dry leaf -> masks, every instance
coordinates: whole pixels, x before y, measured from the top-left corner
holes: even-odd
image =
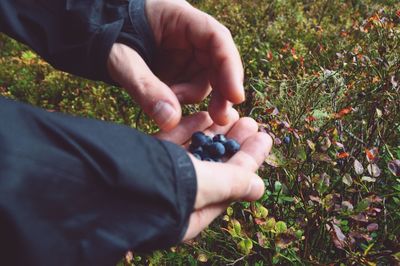
[[[350,174],[346,173],[342,178],[342,182],[348,186],[351,186],[353,182],[352,178]]]
[[[373,164],[369,164],[367,167],[367,169],[369,173],[372,177],[379,177],[381,173],[381,171],[379,167],[377,166],[379,165]]]
[[[338,226],[332,223],[330,227],[334,229],[330,231],[333,242],[336,247],[340,249],[344,249],[346,242],[345,244],[346,237]]]
[[[367,182],[372,183],[376,182],[376,178],[374,178],[367,176],[363,176],[361,179],[361,181],[363,181]]]
[[[362,164],[356,159],[354,161],[354,168],[357,175],[362,175],[364,171],[364,168]]]
[[[392,174],[398,177],[400,177],[400,160],[393,160],[388,163],[388,167]]]
[[[372,223],[367,226],[367,230],[370,232],[378,230],[379,227],[377,223]]]

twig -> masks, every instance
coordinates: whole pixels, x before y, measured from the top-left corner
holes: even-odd
[[[246,255],[244,256],[243,256],[238,259],[237,259],[231,263],[229,264],[226,265],[228,266],[232,266],[239,262],[240,261],[241,261],[248,256]]]
[[[351,137],[357,141],[363,144],[364,145],[366,145],[366,143],[361,139],[356,136],[351,132],[344,128],[343,129],[344,133],[345,132]]]

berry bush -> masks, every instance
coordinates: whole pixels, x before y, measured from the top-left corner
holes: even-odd
[[[192,4],[214,16],[230,29],[240,50],[245,68],[247,101],[237,108],[241,115],[250,116],[257,120],[261,130],[272,135],[275,147],[259,173],[266,183],[266,193],[257,203],[235,203],[196,239],[170,249],[147,254],[128,253],[118,264],[125,265],[398,265],[400,261],[400,36],[400,3],[396,0],[365,1],[353,0],[296,1],[226,0],[191,0]],[[0,35],[0,94],[48,109],[127,124],[152,133],[156,128],[121,89],[77,78],[54,70],[27,48]],[[204,109],[205,105],[185,107],[184,113],[190,113]],[[220,147],[212,151],[217,154]]]

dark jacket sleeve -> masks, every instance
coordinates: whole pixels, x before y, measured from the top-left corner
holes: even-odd
[[[190,159],[184,149],[172,143],[161,141],[127,127],[110,123],[49,112],[24,104],[0,98],[0,261],[2,265],[115,265],[127,249],[138,251],[147,251],[170,246],[179,242],[186,231],[190,214],[194,205],[197,187],[195,172]]]
[[[151,65],[151,56],[154,49],[154,39],[146,18],[144,6],[144,0],[20,0],[0,0],[0,30],[15,39],[28,45],[56,68],[76,75],[95,80],[100,80],[112,83],[107,70],[106,63],[112,45],[117,41],[128,45],[133,48],[143,57],[147,64]]]

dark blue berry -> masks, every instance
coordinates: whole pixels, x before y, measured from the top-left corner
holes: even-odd
[[[202,158],[200,154],[194,153],[193,152],[193,156],[199,160],[202,160]]]
[[[219,142],[223,144],[227,141],[226,137],[222,134],[218,134],[214,136],[213,139],[214,142]]]
[[[195,146],[192,144],[190,144],[189,147],[189,152],[194,153],[192,154],[198,153],[196,154],[201,154],[203,152],[203,148],[200,146],[201,147]]]
[[[209,157],[205,157],[204,159],[203,157],[203,161],[215,162],[214,161],[213,159]]]
[[[290,136],[285,136],[283,140],[284,143],[286,144],[290,144],[291,138],[290,140]]]
[[[225,142],[224,146],[226,150],[226,154],[228,155],[232,155],[236,153],[240,149],[240,145],[237,141],[233,139],[230,139]]]
[[[225,148],[223,144],[219,142],[214,142],[214,143],[204,146],[204,148],[208,153],[212,159],[218,159],[224,156],[225,154]]]
[[[202,132],[198,131],[198,132],[193,133],[191,140],[192,141],[191,144],[194,148],[202,146],[208,142],[209,137],[207,136]]]
[[[206,143],[204,145],[212,144],[213,142],[212,138],[211,137],[206,135]]]

